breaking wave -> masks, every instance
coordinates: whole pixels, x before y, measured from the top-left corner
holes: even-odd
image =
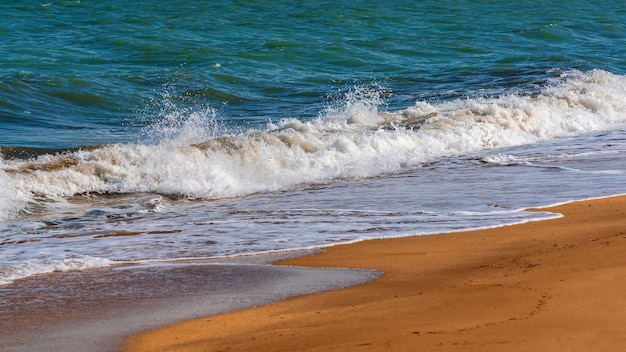
[[[442,157],[523,144],[621,126],[626,122],[626,77],[599,70],[584,73],[575,71],[565,73],[542,89],[538,94],[509,94],[500,96],[458,99],[436,103],[417,101],[414,106],[398,111],[381,111],[382,99],[380,92],[369,90],[355,90],[349,93],[340,107],[329,108],[316,119],[305,121],[294,118],[268,124],[266,129],[226,134],[216,121],[214,111],[194,112],[168,112],[153,129],[159,140],[152,143],[116,144],[17,158],[6,154],[0,161],[0,220],[11,219],[34,203],[82,194],[150,192],[175,197],[213,199],[286,189],[302,184],[324,182],[340,178],[362,178],[414,168]]]

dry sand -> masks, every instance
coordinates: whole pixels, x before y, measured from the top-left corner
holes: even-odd
[[[255,308],[188,321],[132,337],[128,342],[127,351],[376,351],[381,350],[412,351],[622,351],[626,346],[626,243],[626,196],[566,204],[546,210],[564,214],[563,218],[492,229],[442,235],[368,241],[329,248],[322,254],[283,261],[278,264],[321,267],[373,268],[386,273],[374,282],[339,290],[312,294]]]

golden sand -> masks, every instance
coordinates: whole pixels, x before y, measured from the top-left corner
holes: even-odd
[[[127,347],[128,352],[152,351],[423,351],[623,351],[626,343],[626,197],[613,197],[558,206],[546,210],[564,214],[563,218],[485,230],[439,235],[367,241],[332,247],[317,255],[284,261],[277,264],[322,267],[372,268],[385,273],[378,281],[340,290],[311,294],[264,306],[180,323],[130,338]]]

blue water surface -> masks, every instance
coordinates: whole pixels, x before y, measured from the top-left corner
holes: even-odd
[[[438,100],[479,95],[498,95],[513,91],[534,91],[558,70],[580,70],[601,69],[618,74],[626,73],[626,4],[618,1],[451,1],[271,1],[79,1],[30,1],[0,3],[4,20],[0,22],[0,145],[52,149],[148,140],[145,129],[172,111],[204,111],[210,108],[228,129],[262,128],[267,122],[292,117],[310,119],[342,98],[344,92],[358,86],[385,91],[386,109],[411,107],[416,100]]]

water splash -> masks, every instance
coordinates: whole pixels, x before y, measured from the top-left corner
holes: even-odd
[[[6,185],[3,190],[7,195],[0,209],[6,214],[22,204],[14,201],[38,197],[52,199],[92,193],[156,193],[178,198],[214,199],[289,189],[301,184],[324,182],[342,178],[361,178],[396,172],[449,156],[524,144],[623,125],[626,120],[626,77],[597,70],[586,73],[575,71],[566,73],[537,95],[509,94],[494,98],[483,97],[460,99],[434,104],[418,101],[413,107],[393,112],[380,111],[383,100],[382,91],[355,89],[347,94],[341,105],[326,109],[318,118],[308,121],[290,118],[269,125],[267,129],[227,134],[216,120],[216,112],[210,109],[202,111],[176,108],[166,97],[160,120],[152,126],[154,143],[118,144],[51,155],[44,155],[28,160],[5,160],[0,181]]]

